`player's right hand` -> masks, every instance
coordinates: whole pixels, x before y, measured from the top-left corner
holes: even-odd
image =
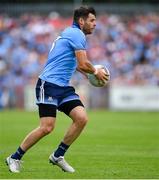
[[[109,73],[107,71],[106,72],[104,68],[98,68],[97,70],[97,74],[95,76],[100,80],[104,82],[109,80]]]

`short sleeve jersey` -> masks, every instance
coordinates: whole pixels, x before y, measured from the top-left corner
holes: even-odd
[[[78,50],[85,50],[86,48],[86,38],[84,34],[77,25],[72,25],[72,27],[69,27],[64,30],[61,34],[54,42],[48,56],[48,59],[44,68],[44,69],[39,77],[41,79],[48,82],[59,85],[60,86],[68,86],[71,78],[76,69],[77,65],[77,61],[75,55],[75,51]]]

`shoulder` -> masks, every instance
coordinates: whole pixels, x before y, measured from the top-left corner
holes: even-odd
[[[86,38],[84,34],[80,29],[71,27],[66,28],[62,33],[62,36],[66,38],[73,39],[81,39],[85,40]]]
[[[63,39],[67,39],[67,41],[71,47],[75,50],[87,49],[86,48],[86,38],[84,34],[81,30],[77,28],[69,27],[70,28],[66,28],[61,35]]]

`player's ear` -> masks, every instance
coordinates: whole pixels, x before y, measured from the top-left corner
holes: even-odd
[[[81,16],[79,19],[79,25],[83,26],[84,24],[84,20]]]

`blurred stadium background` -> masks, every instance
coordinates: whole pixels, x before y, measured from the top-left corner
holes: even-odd
[[[98,14],[97,21],[97,27],[93,35],[88,37],[88,55],[93,64],[102,64],[108,67],[111,73],[111,81],[108,87],[102,88],[93,88],[78,72],[74,77],[72,82],[76,87],[82,98],[88,108],[100,108],[114,110],[159,110],[159,28],[159,7],[156,1],[140,1],[140,3],[134,0],[128,1],[126,4],[111,0],[107,1],[93,1],[84,1],[84,4],[93,5],[96,9]],[[6,1],[1,0],[0,11],[0,110],[13,108],[20,109],[32,110],[36,109],[34,98],[34,87],[38,76],[46,60],[48,51],[52,42],[65,27],[71,25],[72,21],[72,12],[75,7],[81,4],[81,0],[67,1],[61,1],[57,3],[54,1],[14,1]]]

